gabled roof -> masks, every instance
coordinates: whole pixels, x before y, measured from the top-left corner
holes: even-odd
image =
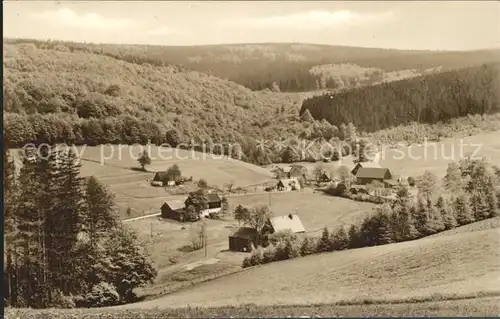
[[[279,216],[270,218],[269,221],[275,232],[283,231],[286,230],[290,230],[295,233],[304,232],[305,232],[305,229],[298,215],[294,214],[288,214],[290,215]]]
[[[169,206],[172,210],[179,210],[184,208],[185,206],[184,200],[172,200],[170,201],[166,201],[165,204]]]
[[[362,167],[360,168],[359,168],[356,174],[356,177],[361,178],[372,178],[383,179],[387,177],[387,173],[388,174],[390,179],[390,173],[389,169],[385,168],[369,167]]]
[[[212,193],[210,194],[206,194],[206,198],[208,203],[213,203],[221,201],[221,199],[218,194],[214,194]]]
[[[255,229],[247,227],[242,227],[237,230],[231,235],[228,237],[235,237],[247,239],[254,239],[257,234]]]
[[[299,184],[299,182],[297,178],[295,177],[291,177],[293,178],[283,179],[279,179],[279,183],[280,182],[285,186],[290,186],[292,184],[297,184],[295,185]]]
[[[360,162],[356,163],[353,167],[353,169],[359,166],[361,167],[372,168],[382,168],[382,167],[379,163],[375,162],[368,161],[366,162]]]
[[[161,181],[167,178],[167,173],[163,171],[159,171],[161,172],[156,172],[154,177],[153,180],[154,181]]]
[[[287,167],[282,168],[283,172],[288,173],[292,170],[292,167],[291,166],[287,166]]]

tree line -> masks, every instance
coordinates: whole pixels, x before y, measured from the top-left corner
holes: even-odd
[[[342,123],[352,122],[360,131],[371,132],[413,122],[434,124],[470,114],[490,114],[500,111],[498,87],[499,83],[499,64],[485,64],[480,66],[451,71],[361,88],[339,93],[329,93],[307,99],[303,102],[300,113],[310,112],[313,118],[317,120],[325,119],[333,125],[338,126]]]
[[[152,281],[157,274],[145,253],[136,243],[136,235],[125,228],[114,211],[114,196],[95,177],[83,178],[79,175],[80,165],[75,154],[70,150],[54,147],[42,148],[38,154],[29,150],[19,155],[22,164],[19,170],[8,150],[4,146],[4,220],[5,224],[4,281],[4,300],[9,306],[40,308],[81,306],[86,307],[107,306],[130,302],[136,299],[133,289]]]
[[[468,157],[458,162],[450,163],[445,176],[440,184],[436,176],[429,172],[425,173],[417,179],[418,195],[416,199],[412,198],[407,187],[403,186],[398,190],[396,198],[393,202],[377,206],[372,214],[364,219],[360,224],[354,224],[347,228],[342,226],[332,232],[325,226],[321,237],[301,236],[287,232],[273,235],[267,247],[258,246],[241,264],[245,267],[319,253],[382,245],[413,240],[500,215],[500,169],[485,160],[473,160]]]

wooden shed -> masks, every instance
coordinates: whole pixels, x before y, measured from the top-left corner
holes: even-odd
[[[257,233],[255,229],[247,227],[240,227],[236,232],[229,236],[229,248],[231,251],[248,252],[252,251],[252,245],[256,245]]]

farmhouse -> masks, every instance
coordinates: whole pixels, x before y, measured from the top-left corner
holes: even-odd
[[[351,173],[352,175],[357,176],[357,174],[358,170],[362,167],[369,168],[381,168],[383,167],[379,164],[375,162],[359,162],[352,168]]]
[[[153,179],[152,184],[153,185],[158,185],[161,183],[163,186],[163,182],[168,180],[168,176],[166,172],[160,171],[162,172],[156,172]]]
[[[294,214],[285,215],[281,216],[273,217],[269,219],[263,229],[263,233],[274,233],[282,231],[290,230],[294,233],[304,233],[305,229],[298,215]]]
[[[366,185],[371,183],[377,181],[385,185],[384,181],[391,181],[392,177],[390,170],[386,168],[366,167],[361,167],[357,170],[356,177],[357,183],[361,185]]]
[[[295,178],[284,179],[280,179],[277,184],[277,186],[276,186],[279,191],[284,191],[299,190],[301,187],[298,178],[294,177]]]
[[[294,164],[296,165],[292,165],[281,168],[280,167],[276,167],[273,171],[278,177],[279,178],[288,178],[286,179],[295,178],[306,178],[307,172],[307,168],[301,165],[300,165]]]
[[[184,222],[186,220],[186,216],[185,207],[184,201],[180,200],[173,200],[164,203],[161,208],[161,217],[180,221],[180,222]]]
[[[206,217],[210,215],[210,214],[219,213],[222,209],[222,200],[217,193],[209,193],[204,195],[203,196],[207,204],[207,208],[205,209],[200,212],[200,217]],[[184,203],[185,207],[188,207],[192,202],[192,198],[188,197],[185,201]]]
[[[256,246],[257,234],[256,230],[252,228],[246,227],[240,227],[236,232],[229,236],[229,249],[232,251],[248,252],[252,250],[252,245]]]

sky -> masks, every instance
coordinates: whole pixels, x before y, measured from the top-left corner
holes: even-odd
[[[496,1],[340,1],[169,1],[162,2],[149,1],[3,1],[3,36],[9,38],[28,38],[62,40],[80,42],[170,45],[191,45],[249,43],[291,42],[403,49],[466,50],[500,47],[500,4]]]

